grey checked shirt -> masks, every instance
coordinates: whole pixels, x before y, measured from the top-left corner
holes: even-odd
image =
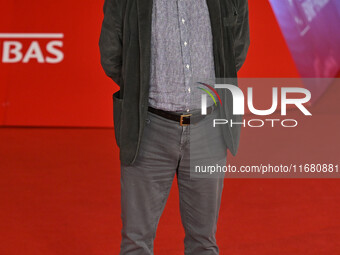
[[[152,107],[169,111],[175,111],[188,112],[195,109],[200,109],[201,105],[201,91],[197,87],[197,81],[207,82],[207,79],[211,79],[215,77],[212,43],[212,36],[208,8],[205,0],[153,0],[152,23],[151,54],[151,69],[149,99],[149,103]],[[208,105],[212,105],[212,101],[208,95]]]

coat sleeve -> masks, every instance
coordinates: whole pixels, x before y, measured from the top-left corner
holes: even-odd
[[[235,32],[235,51],[236,65],[236,69],[238,72],[244,63],[247,55],[247,54],[250,42],[249,26],[248,5],[248,0],[239,0],[237,1],[238,5],[238,15],[236,27]]]
[[[100,56],[101,60],[101,64],[107,76],[108,76],[120,87],[122,80],[122,18],[121,11],[119,7],[119,0],[105,0],[103,8],[104,16],[102,23],[101,31],[99,41]]]

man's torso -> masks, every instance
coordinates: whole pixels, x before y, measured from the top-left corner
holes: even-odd
[[[212,80],[215,75],[212,42],[212,34],[208,8],[205,0],[153,0],[152,19],[151,50],[151,66],[149,98],[149,103],[152,107],[169,111],[189,111],[200,108],[200,94],[197,88],[197,81],[203,81]],[[209,98],[208,106],[212,104],[212,100]]]

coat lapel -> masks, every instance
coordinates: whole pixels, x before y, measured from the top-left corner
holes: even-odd
[[[208,7],[210,18],[213,35],[217,33],[219,31],[217,31],[220,26],[220,19],[221,21],[220,12],[220,5],[219,1],[221,0],[206,0],[207,5]]]
[[[141,96],[146,96],[145,93],[146,89],[148,89],[150,73],[150,68],[151,46],[151,36],[152,14],[153,0],[137,0],[137,5],[138,25],[139,35],[140,55],[141,63],[140,61],[141,88],[140,86],[141,92]]]
[[[220,69],[221,65],[223,68],[223,64],[222,53],[218,51],[223,48],[222,41],[221,20],[220,0],[206,0],[210,17],[211,27],[213,39],[213,51],[216,77],[220,77],[223,73],[223,70]]]

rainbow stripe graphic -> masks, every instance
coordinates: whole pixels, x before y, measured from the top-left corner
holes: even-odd
[[[202,82],[196,82],[208,88],[212,91],[213,91],[216,96],[218,99],[222,107],[222,102],[220,97],[216,90],[210,85],[207,84]],[[204,88],[198,87],[197,88],[202,90],[206,92],[212,99],[214,102],[216,106],[217,104],[217,103],[214,97],[210,91]]]

